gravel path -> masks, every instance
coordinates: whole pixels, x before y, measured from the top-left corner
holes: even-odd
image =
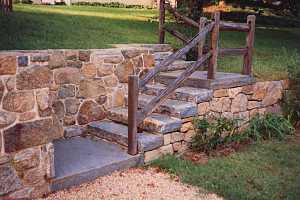
[[[147,169],[132,169],[122,172],[116,172],[109,176],[101,177],[90,183],[81,185],[81,186],[51,194],[45,199],[50,200],[98,200],[136,200],[134,199],[143,200],[223,200],[223,199],[214,194],[209,194],[199,193],[197,188],[181,183],[178,178],[169,175],[153,168]]]

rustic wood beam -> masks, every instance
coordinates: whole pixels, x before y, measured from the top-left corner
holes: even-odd
[[[185,43],[188,43],[189,41],[189,39],[184,35],[178,31],[175,30],[167,27],[165,26],[163,27],[165,31],[166,31],[178,39]]]
[[[244,54],[248,51],[247,50],[246,48],[222,48],[220,49],[219,50],[219,56],[223,56],[221,57],[228,56],[244,55],[246,55]]]
[[[203,54],[203,49],[205,44],[206,36],[204,39],[199,42],[198,47],[198,58],[202,58],[201,57]],[[205,26],[207,22],[207,18],[203,17],[201,17],[199,21],[199,32],[203,31],[202,30]]]
[[[212,55],[209,62],[207,76],[208,79],[215,79],[215,75],[217,71],[217,62],[219,50],[219,38],[220,20],[220,12],[215,12],[217,13],[214,13],[213,19],[215,23],[214,27],[213,27],[211,35],[211,39],[210,43],[211,51]]]
[[[160,0],[159,3],[159,42],[160,44],[164,44],[165,42],[165,32],[163,26],[164,28],[165,20],[165,0]]]

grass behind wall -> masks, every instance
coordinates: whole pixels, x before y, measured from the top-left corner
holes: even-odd
[[[10,16],[0,16],[0,50],[29,49],[94,48],[110,48],[111,44],[124,43],[157,43],[157,32],[158,24],[156,20],[157,15],[157,11],[149,9],[119,8],[111,8],[95,6],[60,6],[26,5],[18,4],[14,6],[14,11]],[[300,28],[269,28],[259,25],[256,30],[256,34],[254,64],[254,72],[258,79],[265,80],[283,79],[287,77],[286,70],[287,65],[294,62],[299,59],[300,43]],[[243,47],[245,44],[245,34],[234,32],[222,32],[220,42],[220,47]],[[240,72],[242,65],[242,58],[226,57],[219,60],[219,69],[223,71]],[[179,47],[180,42],[168,35],[166,41],[176,47]],[[182,27],[178,27],[189,35],[193,35],[194,31],[190,28]]]

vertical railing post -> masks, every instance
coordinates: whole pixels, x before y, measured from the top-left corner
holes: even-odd
[[[205,38],[199,42],[198,47],[198,59],[202,57],[203,53],[203,46],[204,48],[206,38]],[[207,18],[203,17],[201,17],[199,23],[199,31],[200,33],[205,26],[207,21]]]
[[[159,43],[161,44],[165,43],[165,32],[164,28],[165,20],[165,0],[160,0],[159,3]]]
[[[215,24],[211,34],[211,53],[212,55],[209,61],[208,69],[208,73],[207,78],[210,79],[215,79],[215,75],[217,70],[217,63],[219,47],[218,46],[219,37],[220,21],[220,12],[215,12],[213,16],[213,19]]]
[[[247,23],[249,26],[249,31],[247,35],[246,42],[247,43],[246,45],[247,51],[245,55],[244,56],[244,62],[243,67],[242,74],[248,75],[252,75],[252,69],[253,51],[254,46],[255,28],[255,24],[256,16],[254,15],[249,15],[247,18]]]
[[[9,0],[9,12],[12,12],[13,10],[13,1],[11,0]]]
[[[137,129],[137,117],[138,105],[139,85],[139,79],[138,75],[129,75],[128,84],[128,153],[131,155],[136,155],[138,152]]]

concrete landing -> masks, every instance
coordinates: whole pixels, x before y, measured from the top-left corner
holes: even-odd
[[[117,170],[121,170],[136,166],[140,164],[142,160],[140,155],[134,156],[127,155],[126,150],[121,148],[117,145],[100,140],[96,141],[90,139],[79,137],[68,139],[55,141],[54,144],[55,179],[51,183],[51,191],[55,191],[79,185],[93,180],[100,176],[103,176],[111,173]]]
[[[195,71],[183,84],[184,86],[188,86],[197,88],[216,89],[223,89],[241,86],[248,85],[254,82],[254,81],[253,77],[236,73],[232,73],[218,72],[216,74],[216,79],[212,80],[211,79],[207,79],[207,71]],[[157,81],[163,84],[168,84],[170,83],[178,77],[184,71],[182,70],[176,70],[178,71],[163,72],[162,71],[156,79]]]

